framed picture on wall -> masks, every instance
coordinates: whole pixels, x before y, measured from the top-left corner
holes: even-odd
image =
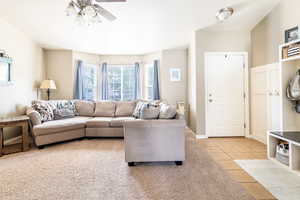
[[[299,26],[296,26],[296,27],[289,29],[285,31],[285,43],[288,43],[298,39],[300,39],[299,32]]]
[[[170,79],[172,82],[176,82],[181,81],[181,69],[177,68],[171,68],[170,71]]]

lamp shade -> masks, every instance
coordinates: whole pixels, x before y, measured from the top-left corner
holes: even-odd
[[[41,85],[40,88],[41,89],[51,89],[55,90],[56,89],[56,85],[54,80],[44,80]]]

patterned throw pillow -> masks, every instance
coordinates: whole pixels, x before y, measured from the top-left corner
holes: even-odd
[[[133,117],[137,118],[137,120],[140,116],[141,109],[144,104],[148,102],[140,101],[139,101],[136,106],[133,113]]]
[[[160,111],[160,109],[159,105],[154,105],[150,103],[146,104],[144,104],[141,109],[139,118],[142,119],[147,119],[145,120],[152,119],[158,119]]]
[[[159,119],[171,119],[175,118],[175,117],[177,113],[176,107],[170,105],[168,104],[162,103],[161,102],[160,107]]]
[[[142,119],[158,119],[160,110],[159,104],[151,102],[139,101],[141,102],[138,102],[135,110],[133,115],[135,118]]]
[[[76,110],[75,103],[74,101],[66,100],[63,100],[59,101],[52,101],[51,103],[55,105],[55,107],[53,111],[54,115],[54,119],[57,120],[66,118],[70,118],[75,117],[76,113],[77,114]]]
[[[55,107],[52,103],[45,101],[33,101],[32,104],[32,108],[36,111],[41,115],[41,118],[42,122],[50,121],[54,119],[54,114],[53,109],[54,111]]]

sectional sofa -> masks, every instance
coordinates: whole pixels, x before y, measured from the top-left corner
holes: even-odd
[[[31,107],[27,107],[27,114],[30,119],[32,127],[32,133],[35,144],[42,149],[45,145],[69,140],[86,137],[124,137],[124,123],[128,121],[133,121],[140,122],[139,124],[146,127],[154,123],[160,124],[162,131],[172,124],[179,124],[183,127],[185,126],[183,117],[179,114],[177,114],[175,119],[167,120],[169,122],[164,124],[164,120],[142,120],[134,118],[133,115],[137,101],[123,102],[96,102],[77,100],[76,99],[75,104],[76,111],[77,113],[75,117],[43,122],[39,113]],[[52,101],[52,103],[57,103],[56,101]]]

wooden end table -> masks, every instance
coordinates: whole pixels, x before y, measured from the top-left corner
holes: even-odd
[[[29,148],[29,142],[28,135],[29,137],[28,131],[29,121],[29,117],[25,115],[24,116],[20,116],[8,118],[0,118],[0,158],[3,154],[4,141],[3,134],[3,128],[12,127],[22,127],[22,151],[27,151]]]

